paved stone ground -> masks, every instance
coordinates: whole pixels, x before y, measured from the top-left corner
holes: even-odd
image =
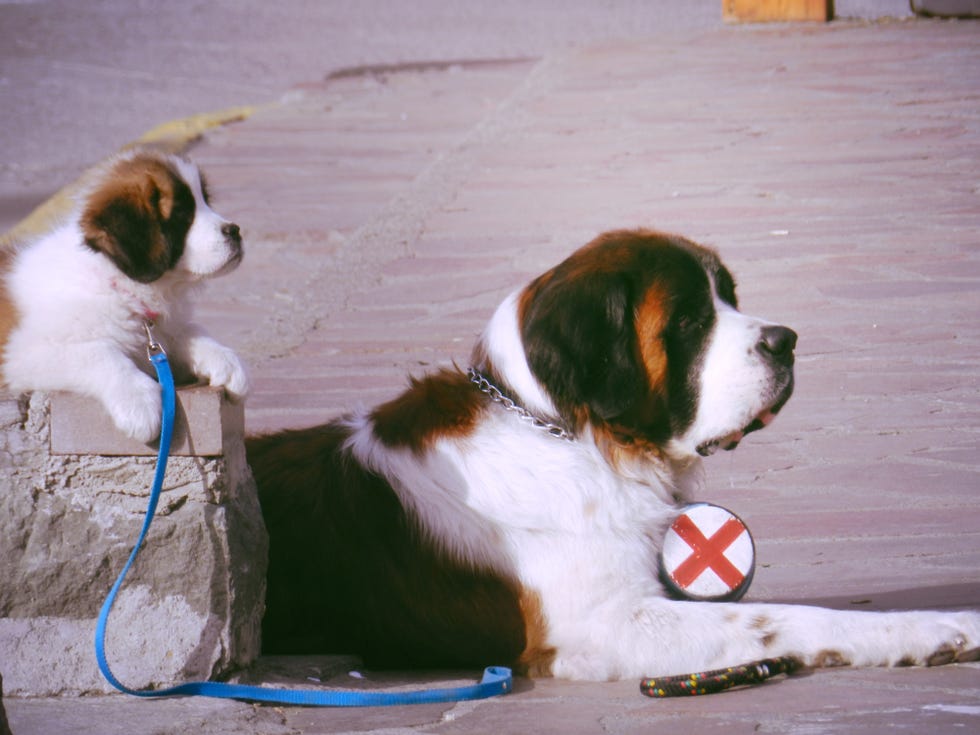
[[[800,336],[797,393],[777,422],[732,453],[710,460],[702,497],[736,509],[754,530],[760,566],[749,598],[827,604],[845,608],[980,607],[980,459],[977,454],[980,358],[980,28],[973,23],[917,22],[722,29],[668,43],[621,43],[558,54],[534,61],[385,70],[298,87],[279,104],[209,135],[191,153],[209,170],[219,209],[240,221],[249,243],[246,264],[207,292],[201,316],[252,363],[255,387],[245,418],[253,432],[303,425],[394,394],[408,374],[467,358],[470,344],[500,297],[605,228],[647,225],[673,230],[718,247],[740,281],[742,309],[794,326]],[[195,700],[148,702],[119,698],[6,701],[14,735],[70,733],[599,732],[980,732],[980,666],[958,665],[936,670],[832,670],[704,699],[653,701],[639,695],[635,681],[596,684],[521,680],[514,695],[488,702],[357,711],[265,707]],[[367,680],[302,661],[290,673],[340,686],[435,684],[478,677],[478,672],[418,675],[368,674]]]

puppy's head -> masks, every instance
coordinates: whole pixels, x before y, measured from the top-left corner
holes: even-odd
[[[89,248],[105,255],[130,279],[149,284],[170,271],[192,280],[218,275],[233,269],[242,259],[242,243],[238,226],[224,219],[210,208],[205,180],[195,165],[178,157],[142,151],[121,158],[110,164],[85,196],[80,221],[85,243]]]
[[[734,448],[745,434],[767,425],[792,394],[795,335],[794,331],[738,312],[734,279],[714,252],[681,238],[643,230],[606,233],[530,284],[519,296],[518,318],[527,365],[565,422],[578,432],[588,423],[594,434],[619,448],[656,451],[680,458]]]

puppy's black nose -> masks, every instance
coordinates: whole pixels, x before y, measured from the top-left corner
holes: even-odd
[[[241,244],[241,235],[239,226],[231,221],[222,225],[221,230],[224,237],[231,243],[237,246]]]
[[[798,336],[793,330],[786,327],[773,325],[762,328],[760,340],[757,345],[757,349],[765,355],[785,361],[792,358],[792,352],[796,345]]]

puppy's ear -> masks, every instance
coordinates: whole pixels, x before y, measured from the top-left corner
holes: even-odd
[[[183,237],[176,239],[168,235],[166,226],[174,207],[174,176],[161,161],[135,158],[122,162],[113,168],[106,180],[89,195],[80,219],[85,244],[91,249],[104,254],[128,277],[143,283],[155,281],[172,267],[182,252]]]

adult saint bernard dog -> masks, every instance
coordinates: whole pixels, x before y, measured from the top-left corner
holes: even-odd
[[[154,339],[163,346],[179,383],[202,379],[225,389],[232,398],[241,399],[248,390],[248,378],[239,358],[192,320],[190,298],[205,280],[230,272],[241,262],[243,250],[239,227],[212,210],[206,182],[198,168],[186,159],[146,149],[136,149],[115,157],[91,173],[73,211],[54,229],[18,250],[6,278],[7,292],[18,314],[4,350],[3,377],[12,390],[65,390],[90,395],[101,402],[119,430],[144,443],[158,436],[161,418],[160,389],[146,356],[148,335],[143,325],[152,325]]]
[[[419,379],[392,401],[313,428],[249,439],[248,451],[271,541],[263,650],[272,653],[350,652],[376,667],[451,667],[508,664],[524,674],[595,680],[686,673],[779,656],[795,656],[807,665],[925,665],[976,659],[980,642],[980,615],[973,612],[856,612],[787,605],[669,600],[658,578],[658,550],[666,528],[697,487],[702,458],[719,449],[733,449],[745,435],[768,424],[792,394],[795,332],[738,312],[734,279],[715,253],[682,238],[643,230],[605,233],[502,302],[474,349],[470,370],[444,369]]]

